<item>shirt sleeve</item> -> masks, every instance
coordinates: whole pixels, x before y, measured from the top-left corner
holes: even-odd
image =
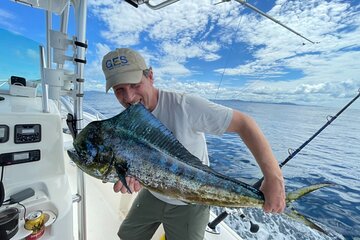
[[[232,119],[233,111],[231,108],[215,103],[204,98],[194,95],[186,94],[184,97],[184,105],[187,116],[193,130],[195,131],[213,134],[220,135],[224,133],[228,127]]]

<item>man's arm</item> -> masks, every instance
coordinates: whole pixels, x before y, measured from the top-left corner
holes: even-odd
[[[230,124],[227,129],[227,132],[234,132],[238,134],[252,153],[256,160],[264,176],[264,180],[260,188],[260,190],[264,193],[265,201],[263,208],[265,212],[273,212],[280,213],[284,211],[285,205],[285,192],[283,175],[276,159],[272,152],[270,145],[254,120],[248,116],[238,111],[233,110],[233,115]]]

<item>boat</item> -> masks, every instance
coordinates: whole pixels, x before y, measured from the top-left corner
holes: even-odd
[[[86,64],[86,54],[87,44],[86,37],[87,0],[16,0],[16,4],[23,4],[35,11],[44,11],[46,18],[46,41],[43,45],[37,46],[35,52],[37,63],[30,66],[40,71],[40,79],[29,79],[29,76],[23,76],[22,70],[16,62],[11,62],[15,67],[9,66],[7,79],[0,84],[0,136],[0,165],[1,169],[0,200],[0,235],[1,239],[21,240],[46,239],[52,240],[75,239],[79,240],[118,239],[117,231],[137,194],[122,194],[114,193],[112,184],[102,182],[83,173],[68,157],[67,150],[71,148],[74,136],[90,122],[106,118],[94,109],[85,108],[83,101],[85,80],[84,71]],[[212,210],[204,239],[209,240],[239,240],[243,239],[228,225],[223,220],[230,212],[223,212],[219,216]],[[152,4],[148,1],[125,0],[135,7],[149,7],[154,10],[165,7],[180,0],[165,0],[157,4]],[[236,1],[281,25],[309,42],[313,42],[252,6],[243,0]],[[151,239],[156,240],[164,239],[164,231],[161,226]],[[68,28],[70,19],[76,28],[74,36],[70,36]],[[53,28],[54,15],[58,16],[58,29]],[[8,47],[22,48],[21,42],[15,42]],[[9,226],[10,221],[17,224]]]
[[[43,10],[46,16],[46,44],[38,46],[37,53],[39,61],[40,79],[28,80],[19,69],[9,73],[8,79],[2,83],[3,87],[0,93],[0,156],[2,196],[0,212],[1,239],[19,240],[24,239],[65,240],[118,239],[117,231],[137,194],[117,194],[112,190],[113,185],[85,175],[69,158],[66,151],[72,147],[73,136],[71,129],[75,129],[75,134],[92,121],[105,118],[97,112],[85,111],[83,107],[85,54],[87,46],[86,37],[86,0],[69,1],[65,0],[22,0],[15,2],[32,7],[34,11]],[[218,219],[212,222],[217,216],[211,211],[210,226],[204,235],[207,240],[225,239],[230,240],[241,240],[240,236],[225,223]],[[76,32],[74,37],[68,36],[69,16],[72,8],[75,20]],[[59,15],[60,29],[52,29],[53,14]],[[161,225],[152,239],[156,240],[165,238]],[[145,1],[150,8],[163,7],[176,1],[166,1],[156,6]],[[71,72],[63,66],[73,62],[74,67]],[[68,47],[72,47],[72,55],[68,54]],[[8,226],[9,221],[17,224]],[[127,2],[135,4],[132,0]],[[13,46],[19,48],[17,44]]]

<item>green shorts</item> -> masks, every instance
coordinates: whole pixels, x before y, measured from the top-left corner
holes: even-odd
[[[142,189],[135,200],[128,214],[119,229],[118,236],[123,240],[147,240],[151,239],[153,235],[162,222],[167,240],[203,240],[206,226],[209,220],[209,206],[189,204],[191,205],[174,205],[166,203],[158,199],[154,196],[146,189]]]

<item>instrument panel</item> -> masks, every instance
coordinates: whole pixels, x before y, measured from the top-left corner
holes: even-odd
[[[18,124],[13,127],[14,137],[14,144],[27,144],[39,142],[41,141],[41,124]],[[31,150],[11,152],[5,152],[7,153],[0,152],[0,166],[10,165],[35,161],[39,161],[41,157],[40,158],[41,153],[39,149],[31,149]],[[10,133],[12,129],[8,125],[2,124],[0,127],[0,145],[9,141]]]

